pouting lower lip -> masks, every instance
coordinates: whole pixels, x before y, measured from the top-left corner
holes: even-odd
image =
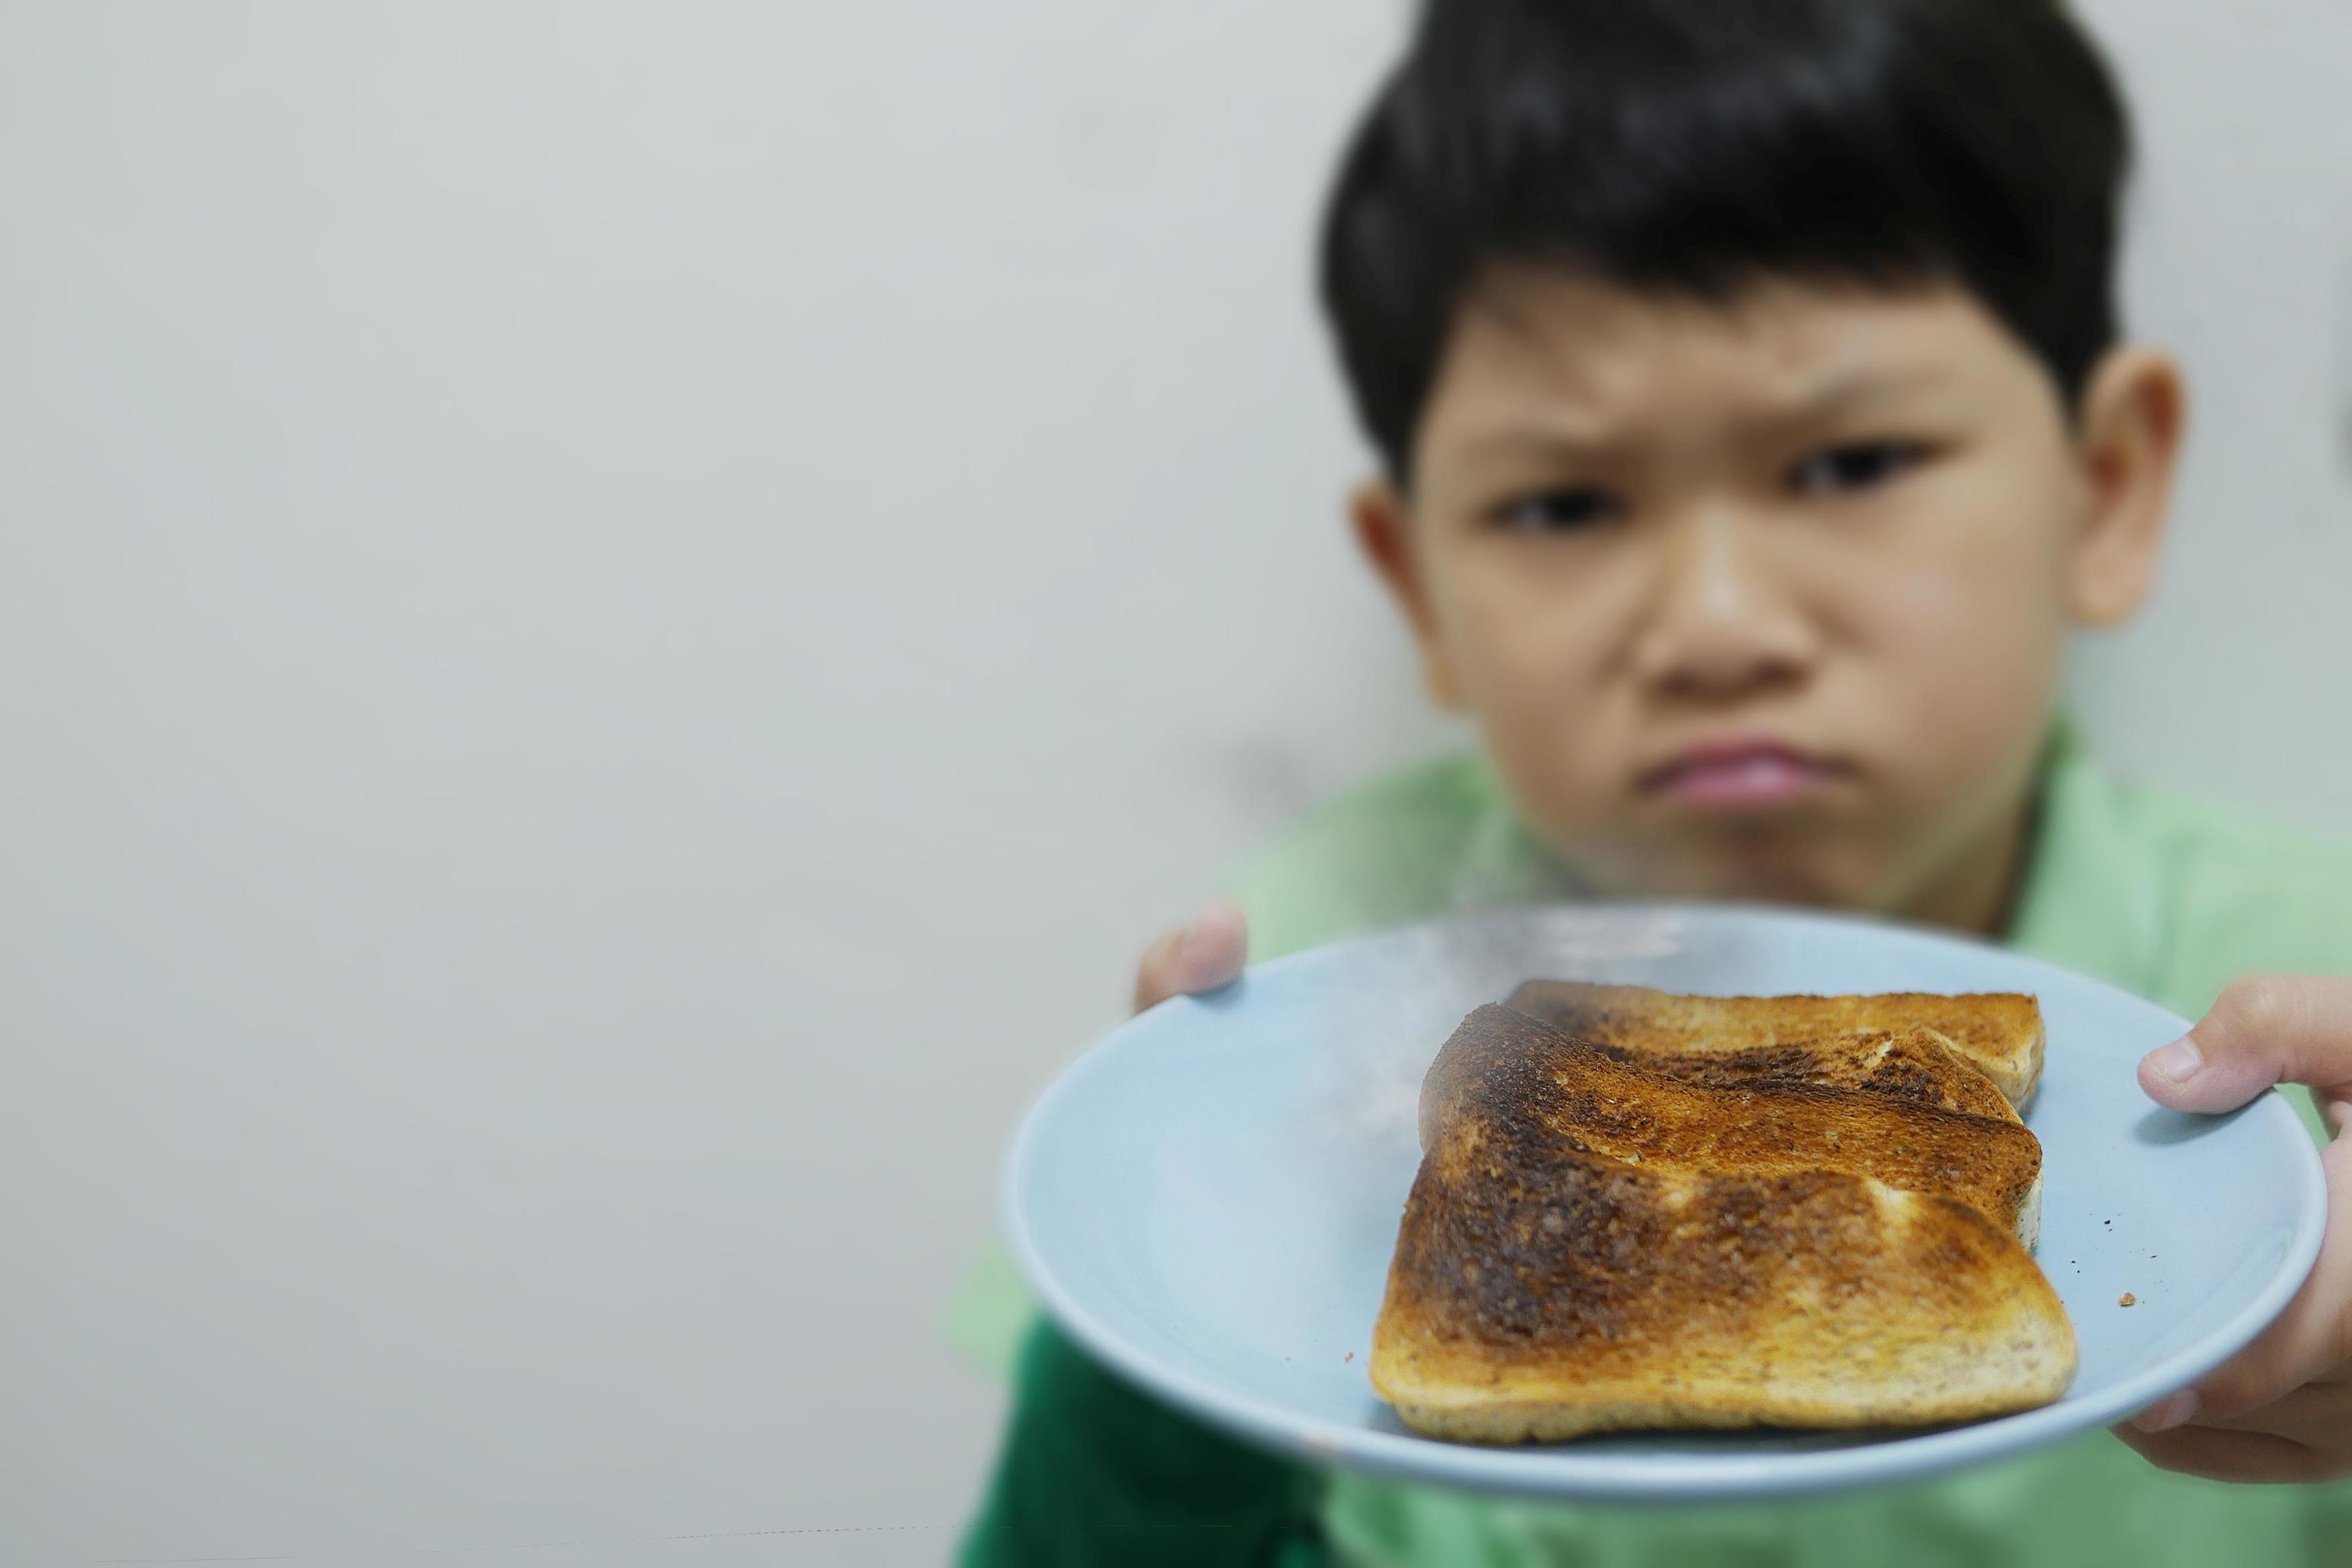
[[[1751,809],[1780,805],[1819,790],[1841,771],[1830,764],[1782,748],[1761,746],[1688,754],[1644,777],[1643,792],[1685,805],[1716,809]]]

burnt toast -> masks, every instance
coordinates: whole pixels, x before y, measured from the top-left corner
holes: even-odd
[[[2040,1147],[2016,1120],[1863,1089],[1805,1082],[1785,1058],[1743,1082],[1693,1081],[1507,1009],[1488,1005],[1471,1014],[1438,1055],[1422,1090],[1423,1159],[1402,1219],[1370,1360],[1373,1387],[1415,1431],[1459,1441],[1551,1441],[1624,1427],[1903,1426],[1981,1417],[2048,1403],[2071,1381],[2075,1346],[2062,1306],[2017,1234],[2030,1224]]]
[[[1677,994],[1641,986],[1533,979],[1514,991],[1505,1005],[1582,1038],[1631,1050],[1685,1054],[1753,1049],[1868,1033],[1927,1029],[1990,1080],[2015,1109],[2024,1109],[2039,1083],[2047,1036],[2036,999],[2024,994],[1895,993],[1849,995],[1705,996]]]

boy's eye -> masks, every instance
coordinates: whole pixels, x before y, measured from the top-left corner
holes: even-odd
[[[1839,493],[1864,490],[1884,483],[1914,466],[1925,457],[1925,448],[1917,444],[1897,441],[1870,441],[1846,444],[1823,450],[1802,460],[1790,471],[1790,487],[1800,493]]]
[[[1527,494],[1501,503],[1493,513],[1496,521],[1511,531],[1532,533],[1555,533],[1580,529],[1622,516],[1624,509],[1617,497],[1595,486],[1570,486]]]

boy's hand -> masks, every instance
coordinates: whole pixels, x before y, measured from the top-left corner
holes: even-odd
[[[2352,982],[2282,976],[2241,982],[2223,994],[2188,1038],[2150,1054],[2139,1066],[2139,1083],[2166,1107],[2213,1113],[2241,1106],[2280,1081],[2311,1085],[2336,1136],[2322,1156],[2328,1186],[2328,1220],[2320,1255],[2309,1278],[2278,1319],[2243,1352],[2189,1389],[2168,1397],[2116,1433],[2161,1468],[2233,1481],[2309,1482],[2352,1475]]]
[[[1219,900],[1205,906],[1187,927],[1163,935],[1147,950],[1139,965],[1133,1002],[1138,1013],[1172,996],[1215,990],[1237,977],[1246,959],[1246,921],[1240,909],[1230,901]]]

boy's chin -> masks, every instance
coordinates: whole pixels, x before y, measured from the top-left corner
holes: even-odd
[[[1646,867],[1622,868],[1618,877],[1605,879],[1617,897],[1673,901],[1738,901],[1875,912],[1879,901],[1870,868],[1852,863],[1853,857],[1802,851],[1791,845],[1777,851],[1756,846],[1738,853],[1663,857]]]
[[[1687,890],[1671,896],[1683,900],[1752,902],[1837,910],[1862,910],[1870,908],[1870,900],[1834,878],[1801,868],[1788,868],[1761,872],[1745,870],[1694,879]]]

